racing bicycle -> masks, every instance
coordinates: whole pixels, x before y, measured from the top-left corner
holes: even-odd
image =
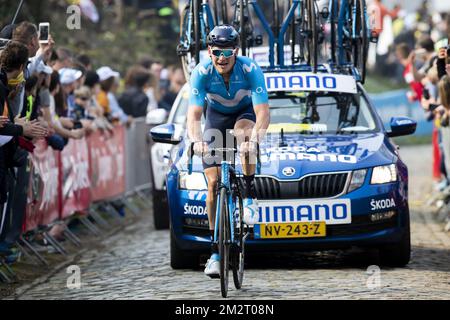
[[[223,298],[227,297],[229,280],[229,271],[231,267],[233,275],[233,279],[236,289],[241,289],[243,281],[244,273],[245,242],[250,233],[249,229],[244,225],[243,218],[243,200],[242,193],[243,187],[239,172],[235,169],[235,156],[237,152],[236,141],[236,137],[234,140],[234,148],[210,148],[208,153],[204,157],[222,154],[222,159],[220,168],[221,172],[221,180],[217,187],[217,200],[214,241],[218,246],[220,258],[220,273],[221,293]],[[192,172],[192,158],[194,154],[194,144],[192,143],[190,148],[188,171],[190,175]]]
[[[364,83],[366,74],[366,64],[368,53],[369,41],[376,42],[376,37],[372,36],[369,25],[369,18],[367,11],[365,0],[341,0],[338,16],[337,25],[333,23],[336,19],[337,9],[337,0],[330,0],[331,24],[331,29],[333,34],[337,34],[337,61],[339,66],[344,66],[348,64],[352,65],[358,70],[361,82]],[[336,52],[332,52],[333,57]]]
[[[214,27],[215,25],[212,12],[208,2],[208,0],[190,0],[183,9],[180,20],[180,36],[179,43],[177,47],[177,53],[181,60],[185,77],[188,80],[192,71],[200,61],[200,51],[206,48],[207,44],[206,43],[207,36]]]

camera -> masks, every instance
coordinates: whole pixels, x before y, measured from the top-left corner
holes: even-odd
[[[82,121],[74,121],[74,125],[73,129],[79,129],[83,128],[83,126],[81,122]]]
[[[427,100],[431,99],[430,98],[430,94],[428,89],[426,88],[424,88],[423,91],[423,97]]]

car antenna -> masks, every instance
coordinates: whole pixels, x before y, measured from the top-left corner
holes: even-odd
[[[279,147],[283,147],[287,146],[287,145],[284,140],[284,132],[283,128],[281,128],[281,132],[280,137]]]
[[[20,11],[23,5],[24,1],[25,0],[21,0],[14,16],[11,24],[14,25]]]

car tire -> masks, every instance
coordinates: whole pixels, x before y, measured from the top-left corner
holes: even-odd
[[[152,194],[153,211],[154,221],[154,225],[156,230],[161,230],[169,228],[169,215],[167,195],[166,191],[154,190]]]
[[[385,266],[392,267],[404,267],[409,263],[411,255],[411,246],[410,233],[409,216],[408,218],[407,225],[404,231],[401,241],[395,244],[389,245],[382,247],[379,251],[381,264]]]
[[[177,244],[175,237],[171,229],[170,236],[170,261],[172,269],[195,269],[199,267],[199,256],[185,251],[180,249]]]

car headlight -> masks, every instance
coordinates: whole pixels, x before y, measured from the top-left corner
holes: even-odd
[[[374,167],[372,173],[371,184],[381,184],[398,181],[397,180],[397,169],[395,164],[390,164],[392,165]]]
[[[207,185],[205,177],[203,173],[195,172],[194,172],[190,175],[189,176],[188,172],[181,171],[179,174],[179,188],[181,189],[192,190],[207,190]]]
[[[360,169],[362,170],[357,170],[352,172],[352,177],[348,190],[348,192],[350,192],[362,186],[365,180],[367,169]]]

